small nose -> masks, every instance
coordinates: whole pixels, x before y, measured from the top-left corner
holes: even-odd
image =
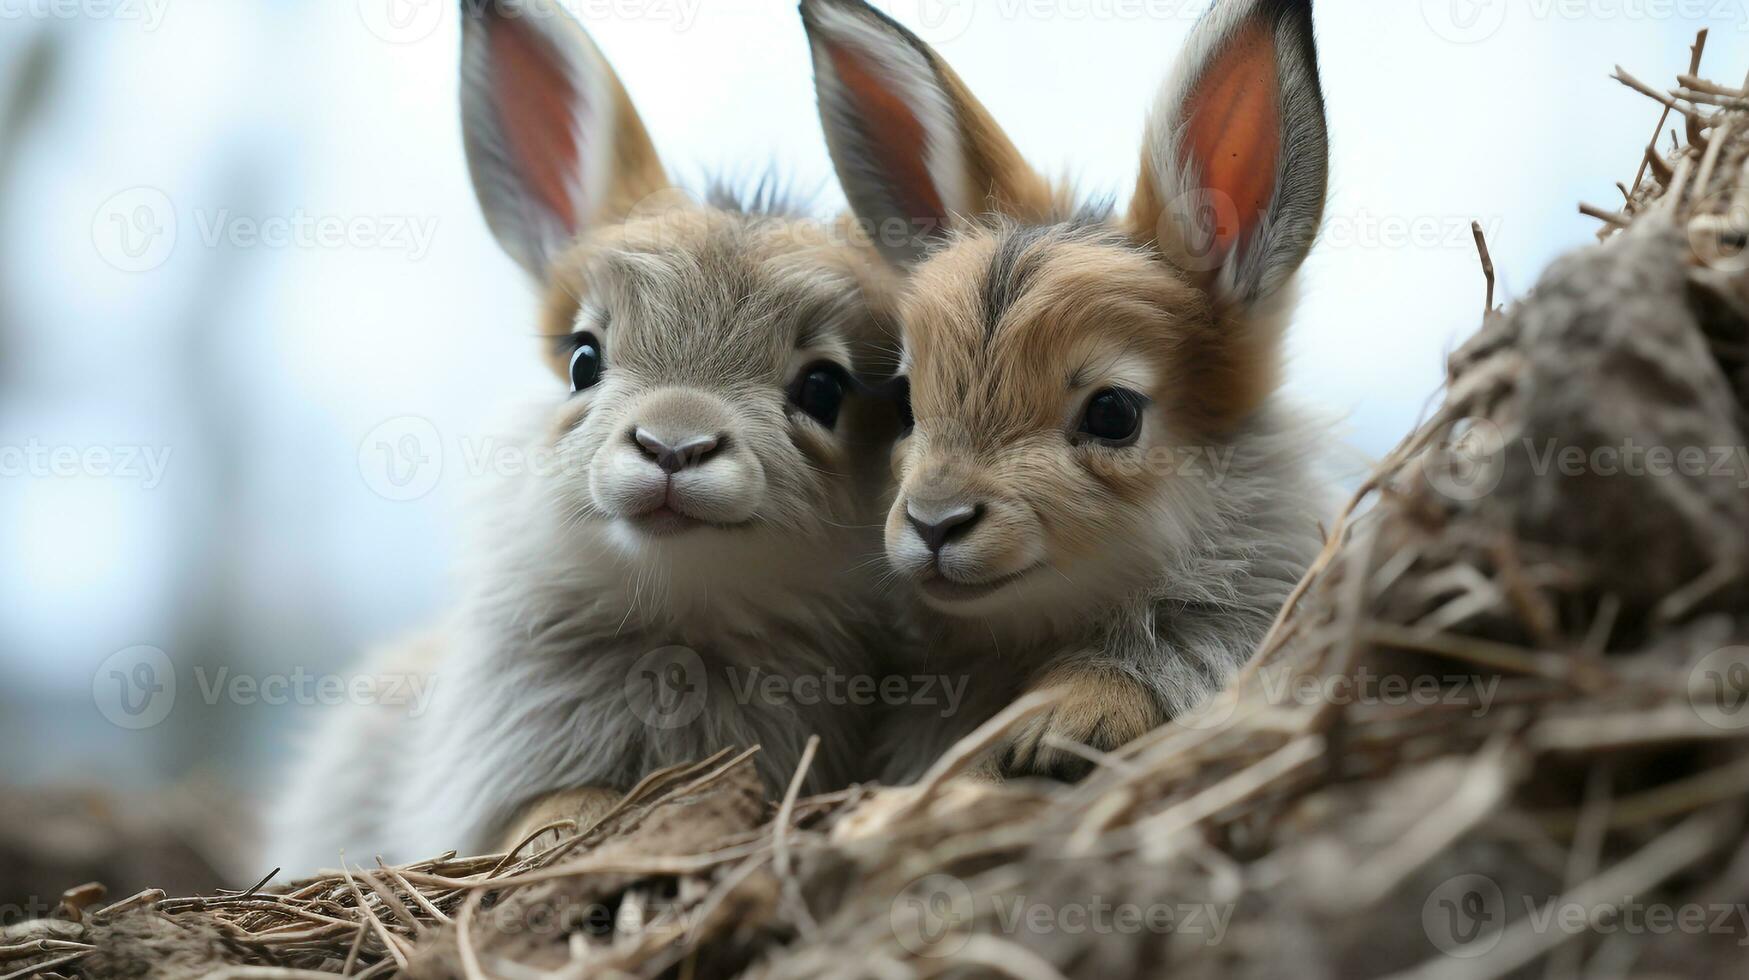
[[[924,519],[908,504],[905,518],[931,552],[939,553],[946,544],[970,531],[984,514],[983,505],[961,506],[939,515],[929,515],[929,519]]]
[[[702,464],[722,449],[728,440],[726,434],[698,436],[687,438],[670,445],[642,427],[634,427],[631,434],[632,440],[647,458],[651,459],[666,473],[673,474],[689,467]]]

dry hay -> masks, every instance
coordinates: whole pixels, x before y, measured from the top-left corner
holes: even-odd
[[[94,913],[95,892],[74,893],[55,919],[12,930],[0,968],[97,977],[181,977],[229,963],[232,976],[722,976],[1305,977],[1741,976],[1749,899],[1749,649],[1749,499],[1739,471],[1714,472],[1720,451],[1744,446],[1749,414],[1749,108],[1743,91],[1702,81],[1694,64],[1669,94],[1620,74],[1684,121],[1687,142],[1648,157],[1619,211],[1604,211],[1605,243],[1556,263],[1533,294],[1507,311],[1488,309],[1481,332],[1451,358],[1446,402],[1363,486],[1255,661],[1227,696],[1110,756],[1078,786],[988,785],[952,779],[985,740],[1047,704],[1017,703],[912,789],[867,789],[767,805],[744,754],[653,775],[597,825],[542,852],[350,869],[270,894],[260,889],[179,900],[148,892]],[[1701,471],[1607,474],[1596,450],[1702,449]]]

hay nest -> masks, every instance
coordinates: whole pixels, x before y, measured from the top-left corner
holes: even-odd
[[[1028,698],[983,728],[914,788],[864,789],[767,805],[744,753],[652,775],[601,821],[547,849],[353,869],[292,885],[180,899],[149,891],[103,908],[95,889],[74,890],[55,917],[13,928],[0,947],[0,970],[98,977],[357,975],[473,978],[528,975],[1129,977],[1727,975],[1745,963],[1749,894],[1749,470],[1749,102],[1742,91],[1698,78],[1701,38],[1691,70],[1670,93],[1618,75],[1686,120],[1687,142],[1647,156],[1619,211],[1599,209],[1605,242],[1558,262],[1523,303],[1487,313],[1480,333],[1452,357],[1444,405],[1367,480],[1254,661],[1226,696],[1108,757],[1078,786],[991,785],[955,779],[981,745],[1047,704]]]

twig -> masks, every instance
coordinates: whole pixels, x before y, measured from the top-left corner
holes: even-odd
[[[1685,74],[1678,75],[1678,82],[1686,88],[1695,92],[1721,96],[1737,99],[1745,98],[1746,94],[1743,90],[1719,84],[1692,74]]]
[[[1727,120],[1718,128],[1708,146],[1695,181],[1696,195],[1703,200],[1708,194],[1715,169],[1725,143],[1731,132],[1731,123]]]
[[[1479,221],[1472,221],[1472,229],[1486,282],[1485,316],[1492,315],[1495,311],[1496,270],[1488,247],[1483,229]]]
[[[1323,752],[1324,738],[1318,735],[1308,735],[1288,744],[1261,761],[1224,779],[1187,800],[1138,822],[1135,826],[1136,833],[1147,839],[1165,839],[1206,819],[1250,797],[1283,776],[1316,759]]]
[[[1030,693],[1010,705],[957,743],[937,761],[918,783],[917,795],[906,809],[909,813],[926,806],[949,780],[967,769],[1014,728],[1033,717],[1054,707],[1064,695],[1061,691],[1040,691]]]
[[[458,957],[466,980],[486,980],[486,976],[473,945],[471,934],[472,917],[483,898],[483,892],[475,891],[468,895],[456,919]]]
[[[81,951],[26,967],[20,970],[0,975],[0,980],[23,980],[27,977],[38,977],[56,967],[73,963],[89,955],[89,951]]]
[[[1623,213],[1602,208],[1597,206],[1582,202],[1579,206],[1579,213],[1600,220],[1616,228],[1628,228],[1631,224],[1631,218]]]
[[[1701,29],[1698,33],[1694,44],[1691,49],[1690,76],[1698,75],[1709,33],[1708,29]],[[1687,114],[1686,129],[1690,145],[1699,145],[1703,142],[1702,123],[1697,114]]]
[[[1682,111],[1675,98],[1668,94],[1657,90],[1636,78],[1621,66],[1617,64],[1615,73],[1612,78],[1647,97],[1659,102],[1667,108],[1676,111]]]
[[[1643,156],[1628,197],[1632,199],[1633,194],[1638,192],[1649,167],[1655,171],[1664,166],[1656,151],[1657,138],[1663,131],[1672,109],[1666,106]],[[1659,178],[1661,183],[1667,178]]]
[[[820,744],[819,735],[810,735],[779,809],[774,825],[773,836],[774,863],[779,876],[787,878],[790,873],[790,856],[787,837],[796,801],[803,783]]]
[[[402,970],[406,969],[408,962],[404,954],[399,947],[398,941],[370,908],[363,893],[358,887],[349,870],[345,869],[343,861],[342,872],[353,895],[361,914],[383,942],[387,950]]]

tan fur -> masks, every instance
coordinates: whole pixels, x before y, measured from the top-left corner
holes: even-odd
[[[1005,741],[1002,754],[983,760],[983,772],[1073,772],[1090,766],[1083,758],[1052,744],[1055,740],[1088,747],[1097,752],[1111,752],[1167,721],[1152,692],[1123,673],[1097,667],[1067,663],[1035,680],[1032,690],[1057,697],[1054,707],[1020,725]]]
[[[937,496],[935,487],[952,486],[954,495],[982,500],[988,509],[974,546],[984,578],[1017,572],[1045,552],[1072,560],[1094,557],[1117,519],[1115,504],[1139,509],[1160,495],[1176,474],[1123,450],[1067,444],[1063,428],[1100,382],[1099,368],[1115,357],[1129,357],[1148,365],[1156,382],[1146,390],[1186,444],[1192,444],[1207,423],[1204,405],[1190,397],[1204,394],[1196,353],[1212,326],[1208,301],[1202,294],[1143,253],[1107,244],[1047,242],[1036,246],[1021,261],[1037,264],[1029,286],[990,332],[985,321],[981,286],[996,243],[993,236],[975,235],[946,249],[919,270],[900,310],[908,331],[915,432],[897,460],[901,499]],[[896,506],[887,517],[890,544],[907,534],[905,512]],[[1076,372],[1089,372],[1077,389],[1070,386]]]
[[[915,413],[919,419],[959,415],[975,405],[976,416],[959,420],[991,444],[1039,428],[1059,429],[1063,421],[1056,394],[1066,387],[1073,364],[1093,351],[1125,351],[1147,360],[1159,372],[1160,382],[1149,394],[1170,412],[1174,424],[1199,433],[1210,421],[1203,400],[1208,354],[1220,329],[1207,296],[1158,260],[1118,244],[1048,243],[1031,247],[1024,261],[1037,268],[1032,281],[987,338],[982,289],[996,242],[994,234],[976,233],[942,251],[916,273],[899,311],[907,327]],[[969,401],[958,393],[973,392]]]
[[[1323,215],[1328,151],[1309,0],[1218,0],[1200,22],[1147,124],[1135,194],[1127,216],[1070,208],[1069,195],[1035,173],[960,79],[917,35],[858,0],[803,0],[828,146],[852,204],[874,225],[916,218],[902,209],[934,193],[972,205],[949,217],[946,240],[882,253],[912,271],[900,312],[915,429],[892,453],[897,490],[885,527],[889,563],[916,586],[937,636],[928,647],[960,652],[984,704],[1043,687],[1065,690],[1067,700],[1000,746],[991,764],[1008,773],[1054,773],[1073,758],[1041,747],[1047,734],[1113,747],[1208,696],[1247,656],[1320,543],[1316,522],[1326,497],[1305,464],[1315,450],[1274,400],[1293,281]],[[854,44],[868,63],[852,99],[820,51]],[[887,131],[901,112],[862,113],[862,105],[896,103],[921,122],[931,141],[919,151]],[[956,188],[906,153],[925,153],[922,163],[961,162],[969,188]],[[896,749],[899,773],[916,773],[927,753]],[[983,672],[978,653],[1000,657],[1000,669]]]
[[[1071,205],[1066,189],[1053,187],[1028,164],[1006,134],[950,67],[936,58],[936,68],[955,106],[967,150],[965,161],[969,186],[982,190],[985,210],[1036,222],[1050,221],[1065,214]]]
[[[577,788],[555,792],[530,802],[511,821],[498,850],[506,852],[526,843],[535,851],[551,847],[566,833],[580,833],[585,831],[615,806],[622,796],[618,791],[599,788]],[[570,828],[556,828],[536,839],[536,833],[563,821],[571,821]]]
[[[609,74],[613,95],[615,125],[613,175],[609,196],[598,219],[604,223],[623,220],[634,212],[640,203],[672,186],[652,141],[628,94],[616,75]]]

